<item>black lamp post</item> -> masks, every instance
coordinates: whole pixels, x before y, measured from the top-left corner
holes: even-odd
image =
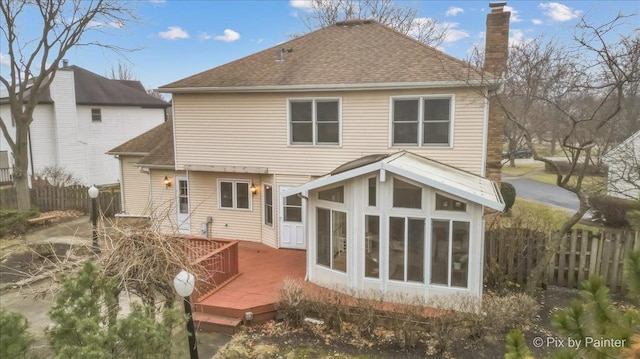
[[[189,340],[190,359],[199,359],[197,348],[196,334],[193,320],[190,300],[190,296],[194,290],[195,282],[194,275],[184,270],[182,270],[174,279],[174,287],[179,296],[183,297],[184,309],[187,316],[187,328]]]
[[[92,199],[92,211],[91,218],[93,227],[92,238],[92,249],[95,254],[100,254],[100,249],[98,244],[97,223],[97,202],[96,200],[100,191],[94,186],[91,186],[88,190],[89,197]]]

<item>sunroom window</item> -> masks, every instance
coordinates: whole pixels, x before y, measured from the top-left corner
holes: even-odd
[[[432,245],[431,251],[432,257],[431,266],[431,284],[441,285],[455,287],[468,287],[469,234],[469,223],[465,222],[444,220],[432,220],[432,235],[431,239]]]
[[[323,200],[339,203],[344,203],[344,186],[340,186],[338,187],[337,187],[321,191],[318,192],[318,199]]]
[[[459,201],[449,197],[438,194],[436,194],[436,210],[460,211],[466,211],[466,203]]]
[[[424,282],[424,243],[425,239],[424,232],[424,219],[418,218],[394,217],[389,217],[389,279],[394,280],[403,281]]]
[[[419,187],[403,181],[396,178],[394,178],[393,183],[393,207],[421,209],[422,205],[422,189]]]
[[[347,213],[329,209],[317,208],[316,234],[317,242],[317,264],[329,267],[337,271],[346,272],[347,262]]]

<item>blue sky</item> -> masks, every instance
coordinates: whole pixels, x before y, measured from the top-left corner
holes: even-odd
[[[103,75],[120,62],[128,63],[136,77],[148,88],[155,88],[251,54],[290,39],[294,35],[308,31],[300,19],[308,10],[306,0],[254,1],[187,1],[151,0],[132,3],[141,22],[109,31],[110,35],[105,41],[124,47],[141,49],[126,55],[126,59],[103,49],[87,47],[71,50],[66,57],[71,63]],[[619,11],[626,14],[640,13],[640,1],[625,1],[571,1],[555,2],[533,1],[508,1],[508,10],[512,11],[510,36],[512,41],[522,41],[544,34],[564,42],[570,38],[572,29],[581,15],[596,24],[612,19]],[[440,48],[449,54],[464,59],[475,43],[484,44],[484,32],[488,1],[399,1],[401,5],[410,5],[418,8],[420,17],[436,18],[449,29],[447,38]],[[640,16],[627,20],[636,28],[640,27]],[[0,42],[0,62],[5,63],[7,55]],[[1,65],[0,72],[8,72],[8,67]]]

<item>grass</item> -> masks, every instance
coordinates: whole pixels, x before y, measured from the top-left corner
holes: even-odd
[[[542,168],[543,167],[538,164],[534,164],[530,165],[520,165],[516,167],[510,167],[506,165],[502,167],[502,173],[506,175],[513,176],[524,176],[529,174],[533,172],[538,169]]]
[[[517,198],[511,212],[512,217],[517,218],[529,218],[529,224],[535,228],[546,228],[549,230],[559,230],[564,223],[572,216],[574,212],[561,209],[541,203],[520,198]],[[578,223],[571,228],[580,229],[595,231],[599,231],[602,226]],[[507,223],[510,223],[507,216]]]

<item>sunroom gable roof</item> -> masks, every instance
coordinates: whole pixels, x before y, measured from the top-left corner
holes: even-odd
[[[335,171],[323,177],[285,191],[283,195],[288,196],[331,185],[349,179],[377,171],[387,171],[428,186],[499,211],[504,210],[504,202],[496,183],[488,179],[482,177],[406,151],[402,151],[382,158],[375,162],[356,167],[352,166],[347,171]],[[337,168],[349,167],[347,163]]]

